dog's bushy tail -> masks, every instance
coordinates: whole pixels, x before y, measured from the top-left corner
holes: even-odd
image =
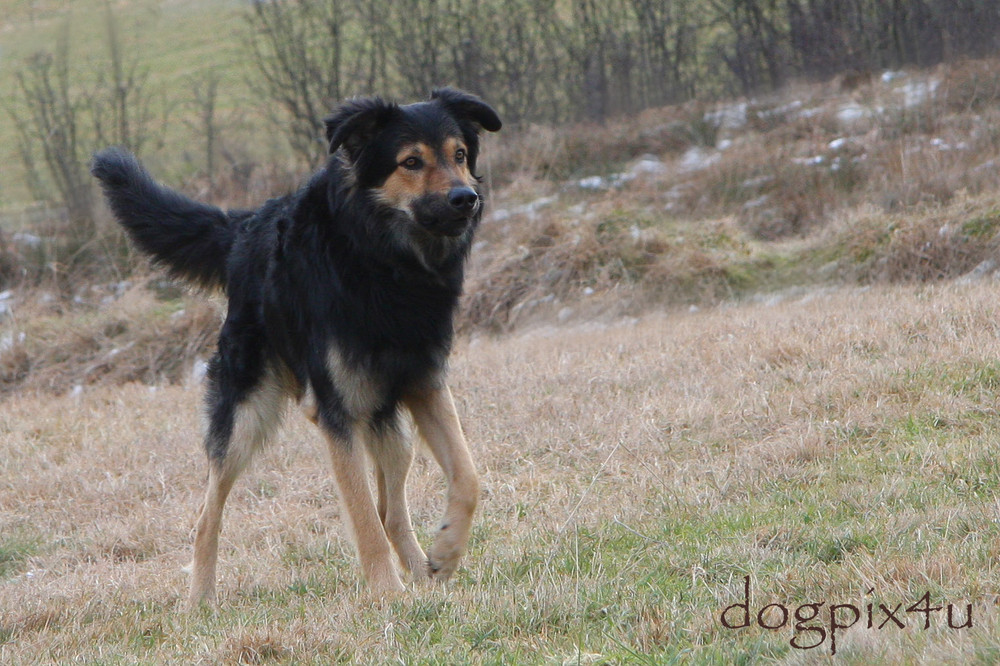
[[[107,200],[115,216],[139,248],[168,269],[171,274],[207,288],[224,287],[226,278],[225,259],[233,243],[235,232],[231,216],[219,208],[194,201],[155,182],[133,155],[119,148],[110,148],[97,152],[91,164],[91,173],[100,180]]]

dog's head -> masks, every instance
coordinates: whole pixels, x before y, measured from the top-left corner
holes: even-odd
[[[481,212],[482,201],[475,169],[479,150],[479,133],[483,130],[494,132],[501,128],[501,122],[495,110],[474,95],[449,88],[433,90],[429,101],[401,106],[376,98],[360,98],[347,102],[325,121],[331,155],[337,153],[350,172],[356,187],[370,193],[376,204],[414,224],[425,233],[440,237],[458,237],[470,228]]]

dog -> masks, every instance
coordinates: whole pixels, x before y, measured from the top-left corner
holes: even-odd
[[[476,169],[482,131],[500,131],[499,114],[479,97],[452,88],[439,88],[425,101],[402,106],[374,96],[346,101],[325,120],[329,159],[298,192],[266,201],[257,211],[226,211],[190,199],[158,184],[130,153],[114,147],[97,152],[90,164],[112,212],[137,247],[174,276],[206,288],[223,288],[228,309],[206,377],[207,428],[204,443],[209,465],[207,489],[196,527],[188,608],[217,604],[216,565],[223,507],[235,481],[253,457],[274,435],[290,402],[297,402],[325,435],[335,478],[367,587],[380,594],[405,590],[392,553],[413,579],[448,580],[465,552],[479,495],[479,481],[445,377],[454,334],[453,321],[462,289],[465,265],[484,205]],[[414,454],[401,410],[405,408],[447,478],[448,490],[443,517],[427,555],[415,538],[404,489]],[[369,484],[369,458],[376,479],[377,501]]]

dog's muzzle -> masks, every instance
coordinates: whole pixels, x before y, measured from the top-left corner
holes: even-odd
[[[446,195],[435,194],[422,197],[415,202],[412,209],[416,220],[427,231],[440,236],[455,237],[464,233],[473,217],[478,212],[480,205],[480,196],[473,188],[465,186],[451,188]]]

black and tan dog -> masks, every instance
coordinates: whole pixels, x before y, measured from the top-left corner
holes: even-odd
[[[157,184],[131,155],[115,148],[96,154],[91,171],[100,180],[112,210],[138,247],[177,276],[204,286],[225,288],[229,308],[208,373],[206,449],[209,461],[209,481],[195,540],[189,606],[215,602],[217,549],[224,503],[239,474],[275,432],[290,399],[300,403],[325,434],[340,495],[351,526],[363,573],[370,587],[379,592],[403,590],[391,549],[414,578],[448,578],[466,549],[480,484],[445,380],[446,364],[453,338],[453,318],[462,288],[465,261],[483,208],[476,171],[480,131],[498,131],[502,124],[494,109],[470,94],[448,88],[433,91],[429,101],[401,106],[375,98],[349,100],[326,120],[330,162],[296,193],[268,201],[257,211],[225,211],[191,200]],[[414,453],[399,410],[405,406],[448,479],[447,506],[428,556],[414,537],[404,487]],[[373,463],[378,495],[376,504],[369,486],[366,457]]]

